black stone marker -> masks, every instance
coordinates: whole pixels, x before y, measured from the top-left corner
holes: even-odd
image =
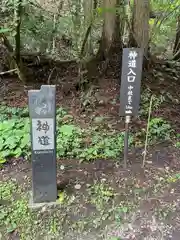
[[[122,69],[121,79],[120,100],[120,116],[125,116],[125,127],[124,148],[124,167],[126,168],[127,164],[128,152],[128,141],[129,125],[131,118],[131,116],[137,116],[138,114],[140,99],[140,94],[141,78],[142,74],[143,54],[143,50],[138,48],[125,48],[124,50],[123,48]]]
[[[32,90],[28,91],[29,103],[29,107],[31,126],[31,137],[32,159],[32,174],[33,202],[36,203],[51,202],[55,202],[57,198],[57,190],[56,167],[56,87],[53,85],[42,85],[40,90]]]
[[[140,89],[142,72],[143,56],[143,50],[139,48],[124,48],[126,49],[123,49],[122,70],[121,79],[120,100],[120,116],[137,116],[138,114],[140,99]]]

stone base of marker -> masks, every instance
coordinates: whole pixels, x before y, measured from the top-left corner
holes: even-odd
[[[33,200],[33,193],[31,192],[29,192],[29,200],[28,207],[33,210],[34,208],[34,210],[39,209],[45,208],[46,209],[59,205],[60,203],[58,200],[58,197],[57,200],[58,201],[53,202],[48,202],[38,203],[34,203]]]

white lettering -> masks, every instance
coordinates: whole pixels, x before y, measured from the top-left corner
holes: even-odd
[[[136,74],[130,67],[130,70],[128,74],[128,75],[133,74],[135,77],[136,75]]]
[[[132,106],[126,105],[126,110],[132,110],[134,108]]]
[[[133,93],[131,89],[129,92],[128,90],[128,96],[133,96]]]
[[[136,60],[130,60],[128,63],[128,67],[135,68],[136,68]]]
[[[135,80],[135,76],[128,76],[128,82],[134,82]]]
[[[134,87],[130,85],[129,87],[128,85],[128,90],[132,90]]]
[[[130,110],[126,110],[125,113],[128,114],[132,114],[132,111]]]
[[[128,59],[135,60],[138,55],[139,54],[135,51],[130,51],[128,57],[130,58]]]
[[[132,96],[128,96],[128,104],[131,105],[132,101]]]

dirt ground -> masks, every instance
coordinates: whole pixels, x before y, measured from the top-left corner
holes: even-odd
[[[36,212],[30,220],[4,235],[4,228],[0,229],[2,233],[0,239],[8,239],[19,240],[22,232],[25,239],[52,239],[111,240],[180,240],[180,213],[179,209],[180,199],[180,190],[179,186],[180,176],[180,151],[173,146],[172,142],[164,142],[148,148],[145,168],[142,168],[142,156],[143,148],[132,149],[129,153],[129,160],[127,170],[122,167],[123,155],[116,160],[99,160],[92,162],[84,162],[80,164],[78,160],[70,159],[57,159],[57,178],[59,194],[63,199],[61,203],[54,208],[43,207]],[[72,77],[70,83],[65,86],[70,89],[65,91],[60,82],[57,91],[57,101],[58,105],[66,108],[75,119],[77,124],[85,127],[92,124],[92,119],[96,116],[104,116],[103,124],[117,130],[122,130],[124,126],[123,120],[118,117],[119,105],[118,99],[120,86],[117,77],[112,74],[105,79],[101,79],[90,96],[73,90]],[[161,65],[161,70],[159,66],[143,76],[142,91],[149,88],[159,96],[166,96],[168,100],[163,103],[161,108],[154,111],[152,116],[160,116],[171,122],[174,130],[180,133],[180,106],[179,102],[180,84],[179,80],[180,66],[174,72],[170,67]],[[3,183],[11,181],[15,182],[21,190],[24,197],[31,189],[31,164],[23,159],[12,159],[0,169],[0,182]],[[8,79],[5,83],[3,101],[10,106],[27,106],[27,89],[39,88],[39,84],[30,83],[26,88],[15,79]],[[146,118],[137,118],[132,121],[133,128],[141,128],[146,126]],[[27,210],[26,214],[30,215],[31,210]],[[6,206],[0,206],[5,212]]]
[[[91,239],[110,239],[114,236],[124,240],[127,239],[155,239],[176,240],[180,239],[180,214],[179,209],[180,193],[179,189],[180,169],[179,163],[171,165],[175,158],[179,160],[180,152],[164,143],[164,146],[157,146],[149,151],[145,169],[142,169],[140,164],[142,157],[140,152],[131,155],[133,163],[125,170],[120,166],[119,161],[100,160],[95,162],[78,164],[80,162],[73,160],[63,160],[59,159],[57,163],[58,173],[58,188],[62,187],[69,198],[74,197],[73,203],[69,203],[65,202],[63,206],[52,209],[47,207],[39,210],[45,216],[49,217],[50,212],[56,212],[56,218],[61,225],[63,215],[66,214],[66,222],[64,219],[63,226],[65,231],[63,236],[59,231],[55,238],[48,237],[43,239]],[[16,160],[5,166],[1,171],[0,181],[5,181],[12,180],[17,182],[26,192],[31,189],[31,167],[30,163],[20,160]],[[108,191],[113,191],[112,198],[102,195],[98,190],[101,184],[108,186]],[[89,187],[95,184],[97,191],[93,197],[88,192]],[[34,239],[40,238],[33,222],[31,228],[34,228]],[[11,237],[10,239],[18,239],[18,229]],[[68,224],[76,224],[76,225],[71,228]],[[33,239],[27,233],[27,239]],[[64,170],[60,169],[63,164]],[[41,218],[42,224],[45,219]],[[62,215],[62,208],[65,211]],[[77,184],[80,188],[76,189]],[[101,200],[104,197],[105,201]]]

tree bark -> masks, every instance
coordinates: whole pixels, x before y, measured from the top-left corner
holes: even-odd
[[[16,43],[15,49],[15,53],[16,61],[17,65],[20,65],[20,55],[21,39],[20,33],[21,23],[22,7],[22,0],[19,0],[17,8],[15,11],[16,25],[15,43]]]
[[[177,27],[176,38],[175,40],[173,52],[174,56],[174,60],[180,60],[180,15],[178,16]]]
[[[17,8],[15,10],[16,26],[15,43],[16,43],[15,50],[15,61],[17,69],[17,73],[20,80],[24,83],[28,82],[27,81],[27,76],[26,74],[27,72],[24,66],[23,65],[21,58],[20,52],[21,48],[21,32],[20,34],[21,26],[22,13],[23,9],[22,4],[22,0],[19,0]]]
[[[88,37],[86,41],[86,43],[84,47],[84,54],[88,59],[88,57],[93,55],[93,49],[91,36],[91,32],[92,24],[94,20],[94,12],[92,12],[96,9],[97,5],[96,1],[90,0],[84,0],[84,6],[83,4],[84,10],[84,26],[88,29],[89,27],[89,32]]]
[[[134,4],[132,20],[132,31],[130,34],[130,40],[129,45],[132,47],[138,47],[143,49],[145,57],[147,58],[149,45],[149,27],[150,7],[150,1],[148,0],[134,0]]]
[[[117,7],[120,7],[120,0],[104,0],[102,9],[104,12],[104,19],[103,26],[102,35],[100,43],[99,50],[97,54],[97,58],[101,60],[106,60],[109,58],[111,51],[114,47],[117,42],[121,43],[120,24],[120,19],[119,15],[116,11]]]

